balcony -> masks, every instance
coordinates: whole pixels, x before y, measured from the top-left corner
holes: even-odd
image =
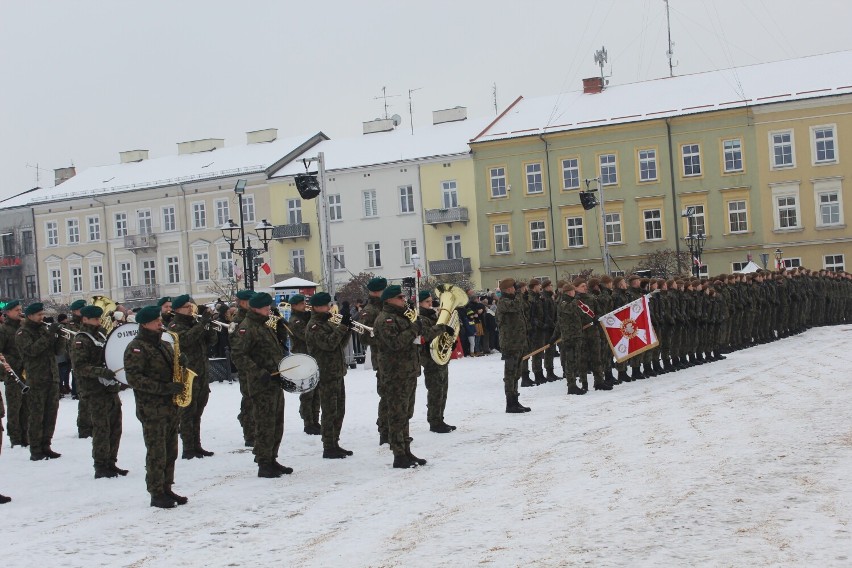
[[[22,260],[19,256],[15,255],[2,255],[0,258],[0,269],[7,269],[20,267],[22,264]]]
[[[307,223],[297,223],[295,224],[278,225],[273,228],[272,237],[274,239],[287,239],[310,238],[310,225]]]
[[[468,208],[464,207],[455,207],[446,209],[429,209],[425,211],[425,224],[436,226],[444,223],[450,225],[455,222],[467,223],[469,220]]]
[[[157,240],[155,234],[139,234],[137,235],[125,235],[124,240],[124,248],[125,248],[134,252],[138,251],[157,250]]]
[[[129,302],[141,300],[156,299],[160,297],[159,288],[159,284],[147,284],[143,285],[131,286],[123,288],[124,294],[124,302]]]
[[[471,259],[464,257],[463,258],[444,260],[428,261],[430,275],[463,274],[468,274],[472,272],[471,263]]]

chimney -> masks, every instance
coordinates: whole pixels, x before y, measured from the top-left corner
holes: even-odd
[[[277,139],[277,130],[275,127],[266,129],[248,132],[246,133],[247,139],[247,144],[251,144],[271,142]]]
[[[384,119],[378,119],[378,118],[371,121],[363,122],[363,134],[391,131],[395,129],[394,120],[390,118]]]
[[[178,143],[178,154],[181,155],[199,153],[212,151],[224,147],[224,139],[220,139],[208,138],[210,139],[205,139],[183,142]]]
[[[55,175],[55,180],[54,185],[57,186],[70,179],[76,175],[76,169],[73,165],[69,167],[54,169]]]
[[[467,119],[467,107],[457,106],[453,108],[441,110],[433,111],[433,125],[437,125],[442,123],[460,121]]]
[[[604,79],[601,77],[583,78],[583,90],[584,94],[594,94],[601,93],[604,88]]]
[[[129,163],[140,162],[148,159],[148,150],[132,150],[120,152],[120,159],[121,163]]]

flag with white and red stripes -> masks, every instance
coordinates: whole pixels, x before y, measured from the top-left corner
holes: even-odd
[[[644,295],[636,300],[601,317],[599,321],[604,331],[614,356],[617,362],[622,362],[659,345],[659,341],[652,324],[648,296]]]

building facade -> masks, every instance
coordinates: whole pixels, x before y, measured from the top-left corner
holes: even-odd
[[[0,209],[0,302],[15,299],[31,300],[39,298],[38,267],[36,252],[36,237],[31,207],[15,207],[7,209]]]

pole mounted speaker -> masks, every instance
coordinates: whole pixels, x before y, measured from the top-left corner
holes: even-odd
[[[584,210],[590,210],[595,208],[599,204],[593,192],[580,192],[579,195],[581,204]]]
[[[294,179],[296,186],[298,192],[303,199],[309,200],[318,197],[320,193],[320,187],[316,172],[307,172],[303,174],[297,174]]]

